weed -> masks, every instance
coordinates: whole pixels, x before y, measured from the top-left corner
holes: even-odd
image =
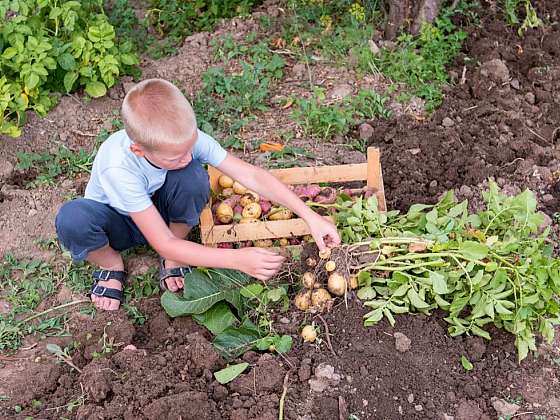
[[[103,335],[99,338],[98,343],[101,347],[101,351],[99,352],[96,351],[92,353],[93,358],[99,358],[111,353],[117,348],[122,346],[124,343],[114,343],[114,337],[109,337],[105,329],[112,324],[109,320],[104,327],[103,331]]]
[[[48,343],[46,347],[48,351],[56,356],[59,361],[68,364],[71,368],[75,369],[79,373],[81,373],[81,369],[76,366],[72,361],[72,358],[70,354],[71,347],[66,347],[63,349],[58,345],[52,343]]]
[[[312,159],[316,156],[302,148],[289,146],[285,146],[281,151],[266,152],[265,156],[268,162],[268,167],[275,168],[287,168],[294,167],[303,166],[303,162],[299,158],[307,158]]]
[[[315,89],[315,96],[311,99],[297,99],[295,108],[292,113],[292,117],[302,128],[305,134],[320,138],[327,140],[336,135],[340,135],[344,134],[349,130],[351,126],[362,120],[377,117],[387,118],[391,112],[384,107],[387,98],[372,91],[361,90],[355,97],[336,102],[327,102],[323,89]]]
[[[543,26],[543,22],[537,15],[536,11],[533,6],[531,0],[504,0],[504,7],[506,22],[513,27],[518,27],[518,35],[521,36],[530,28],[535,28]],[[525,16],[522,23],[517,13],[520,7],[524,7]]]

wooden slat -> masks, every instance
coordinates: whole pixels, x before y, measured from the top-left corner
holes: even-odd
[[[367,163],[361,164],[353,164],[330,166],[309,167],[297,168],[279,169],[270,171],[276,178],[287,184],[302,184],[326,182],[348,182],[365,180],[367,176]]]
[[[229,225],[216,225],[208,229],[208,227],[201,228],[201,235],[204,243],[211,244],[226,242],[232,242],[252,240],[296,237],[310,234],[309,227],[302,218],[277,221],[267,221],[258,223]],[[331,217],[326,218],[332,221]]]
[[[378,201],[378,206],[381,211],[386,211],[386,206],[382,173],[380,158],[380,152],[378,148],[370,147],[367,150],[368,165],[367,176],[366,180],[368,188],[372,189],[376,194]]]

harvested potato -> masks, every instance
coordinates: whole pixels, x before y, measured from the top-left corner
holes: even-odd
[[[303,286],[308,289],[312,289],[313,288],[316,281],[315,275],[311,272],[307,272],[303,274],[302,279]]]
[[[316,259],[309,257],[311,258],[307,258],[306,263],[308,267],[312,267],[312,268],[316,266],[317,264],[317,263]]]
[[[348,280],[348,286],[352,289],[356,289],[358,286],[358,278],[355,276],[351,276]]]
[[[286,238],[280,238],[279,240],[279,244],[281,247],[285,247],[289,245],[289,240]]]
[[[311,298],[312,294],[311,290],[304,290],[297,294],[294,299],[294,303],[295,305],[299,310],[306,311],[310,308],[311,304]]]
[[[331,255],[331,249],[329,248],[325,248],[325,249],[319,252],[319,257],[322,259],[329,259]]]
[[[234,185],[234,182],[232,178],[226,175],[221,175],[218,180],[218,182],[221,187],[225,189],[230,188]]]
[[[224,188],[221,193],[221,196],[225,198],[228,198],[233,196],[234,194],[234,192],[232,188]]]
[[[328,272],[333,272],[336,268],[336,264],[334,261],[330,260],[325,263],[325,270]]]
[[[315,329],[312,325],[307,325],[302,329],[301,336],[303,338],[304,342],[309,342],[311,343],[315,341],[317,337],[317,333]]]
[[[241,184],[239,182],[235,181],[232,185],[232,187],[235,193],[238,194],[244,194],[248,191],[246,187],[245,187]]]
[[[233,218],[234,214],[232,207],[228,204],[224,202],[222,202],[217,208],[216,212],[216,216],[217,216],[220,222],[226,224],[231,222]]]
[[[255,202],[253,202],[244,207],[244,208],[242,212],[242,216],[245,218],[252,218],[257,219],[261,216],[262,212],[262,210],[259,204]]]
[[[261,239],[263,240],[258,240],[254,241],[254,245],[255,247],[268,248],[273,246],[273,241],[270,239]]]
[[[250,191],[242,195],[240,201],[240,205],[244,207],[245,207],[250,204],[253,203],[259,202],[260,198],[258,194],[254,192]]]
[[[341,274],[334,272],[329,277],[327,286],[329,291],[333,294],[337,296],[344,296],[347,287],[345,278]]]
[[[270,201],[266,200],[261,198],[259,202],[260,206],[261,206],[262,212],[263,215],[267,215],[270,211],[272,207],[272,205]]]
[[[331,296],[327,290],[323,288],[320,288],[313,290],[311,294],[311,302],[312,306],[320,310],[322,310],[326,304],[331,298]]]
[[[268,214],[268,219],[273,221],[280,220],[287,220],[292,218],[293,214],[291,210],[281,207],[271,208],[269,215]]]

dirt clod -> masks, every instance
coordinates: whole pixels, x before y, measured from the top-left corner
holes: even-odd
[[[394,335],[395,341],[395,345],[396,349],[400,352],[407,352],[411,347],[411,340],[404,334],[400,332],[395,332]]]
[[[497,416],[502,417],[510,417],[516,414],[520,408],[519,405],[505,401],[504,399],[494,398],[492,400],[492,405],[496,412]]]

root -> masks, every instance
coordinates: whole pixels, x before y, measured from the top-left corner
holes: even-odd
[[[325,330],[325,334],[328,348],[333,355],[333,356],[338,357],[338,356],[334,350],[330,339],[330,335],[329,331],[328,326],[324,318],[319,314],[317,314],[316,317],[318,317],[322,322],[324,326]]]

